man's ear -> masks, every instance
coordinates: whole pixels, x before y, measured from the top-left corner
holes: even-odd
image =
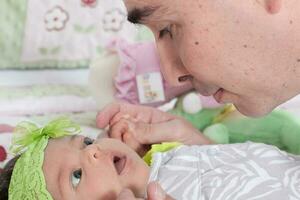
[[[282,7],[282,1],[284,0],[256,0],[259,4],[263,5],[266,11],[271,14],[275,14],[279,13]]]

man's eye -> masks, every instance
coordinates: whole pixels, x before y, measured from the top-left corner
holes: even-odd
[[[83,143],[87,146],[90,145],[94,143],[94,140],[88,137],[85,137],[83,142],[85,142]]]
[[[167,34],[169,34],[171,38],[173,37],[170,26],[168,26],[166,27],[160,31],[159,32],[159,38],[161,39],[162,38]]]
[[[71,176],[71,182],[73,187],[75,188],[79,185],[82,175],[82,169],[77,169],[79,170],[74,171]]]

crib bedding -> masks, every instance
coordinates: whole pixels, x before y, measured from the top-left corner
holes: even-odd
[[[98,1],[96,0],[82,1],[46,0],[42,1],[38,0],[5,0],[0,2],[0,22],[1,26],[0,39],[0,69],[65,69],[88,68],[90,60],[102,53],[106,48],[106,43],[111,39],[117,37],[122,37],[132,41],[149,40],[153,40],[153,35],[151,35],[149,30],[142,26],[136,26],[126,21],[126,10],[122,0]]]
[[[63,94],[65,95],[48,96],[44,96],[40,97],[36,96],[31,96],[25,97],[21,99],[10,99],[0,100],[0,116],[13,116],[32,115],[36,115],[66,112],[82,112],[93,111],[97,110],[97,108],[93,98],[90,96],[79,96],[72,94]]]
[[[8,71],[0,71],[0,116],[7,116],[38,115],[69,112],[81,112],[96,111],[97,109],[95,102],[89,90],[88,83],[88,69],[82,70],[39,70],[17,71],[12,70]]]
[[[85,85],[88,81],[88,77],[89,69],[73,69],[71,70],[6,70],[0,71],[0,86],[24,86],[37,85],[54,84],[58,84],[81,85]]]
[[[21,59],[25,62],[34,62],[42,59],[46,57],[50,60],[69,61],[80,61],[83,63],[101,52],[104,47],[105,42],[112,36],[122,36],[129,37],[135,34],[134,26],[126,21],[126,12],[125,7],[120,0],[111,0],[109,4],[105,1],[95,1],[94,5],[90,5],[84,1],[76,1],[78,2],[55,0],[47,1],[31,0],[27,0],[27,17],[25,25],[23,44],[23,49]]]

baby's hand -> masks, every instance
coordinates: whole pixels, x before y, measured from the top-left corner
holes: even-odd
[[[122,141],[138,152],[141,156],[145,154],[149,149],[149,145],[154,144],[165,142],[179,142],[187,145],[200,144],[212,144],[212,142],[201,133],[188,122],[182,118],[177,117],[168,121],[159,123],[148,123],[142,122],[128,116],[126,116],[120,120],[113,125],[112,126],[109,132],[110,137],[118,139]]]
[[[108,132],[109,137],[117,139],[123,142],[137,152],[140,156],[144,156],[149,149],[151,147],[148,145],[143,143],[141,136],[138,140],[138,132],[141,133],[141,132],[142,131],[137,129],[141,127],[136,128],[137,124],[141,124],[136,121],[136,120],[126,117],[121,119],[113,125],[111,127]]]

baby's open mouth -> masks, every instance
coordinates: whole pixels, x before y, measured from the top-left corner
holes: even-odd
[[[113,162],[116,170],[119,175],[121,175],[121,174],[123,171],[126,165],[126,160],[127,162],[126,156],[118,157],[120,156],[114,156],[113,158]]]

